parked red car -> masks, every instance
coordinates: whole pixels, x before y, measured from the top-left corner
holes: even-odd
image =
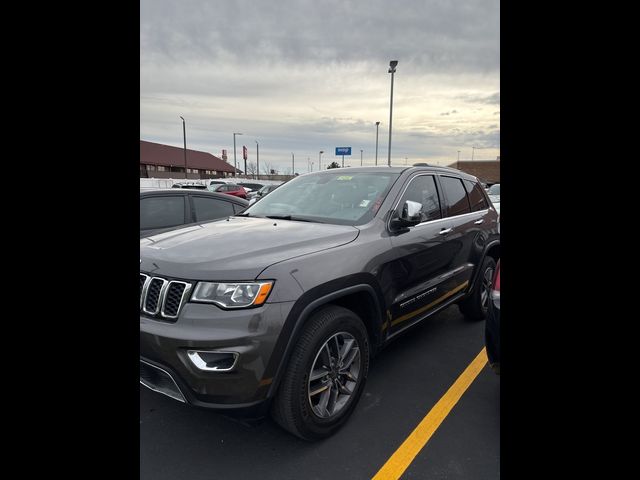
[[[222,184],[215,187],[213,191],[226,194],[231,195],[245,199],[247,198],[247,193],[245,189],[241,186],[234,184]]]

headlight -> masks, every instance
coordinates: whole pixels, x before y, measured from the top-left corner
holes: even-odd
[[[191,301],[198,302],[213,303],[225,308],[239,308],[262,305],[266,300],[272,288],[273,281],[262,281],[264,282],[246,283],[223,283],[201,282],[198,283],[191,297]]]

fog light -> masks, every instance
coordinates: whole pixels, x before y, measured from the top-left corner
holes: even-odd
[[[187,353],[190,360],[198,369],[205,371],[229,371],[233,369],[239,355],[238,353],[234,352],[202,351],[189,350]]]

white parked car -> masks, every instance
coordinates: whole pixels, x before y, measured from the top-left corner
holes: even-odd
[[[500,213],[500,183],[492,185],[488,190],[487,193],[498,214]]]

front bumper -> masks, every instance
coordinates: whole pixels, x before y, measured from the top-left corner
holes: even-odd
[[[224,311],[214,305],[187,303],[183,308],[175,324],[140,314],[140,352],[141,384],[179,400],[183,398],[185,403],[235,413],[259,413],[266,408],[267,393],[273,379],[264,377],[265,369],[271,359],[272,352],[283,324],[294,302],[266,303],[260,308]],[[203,370],[203,366],[190,358],[189,351],[228,352],[237,357],[231,368],[225,371]]]

